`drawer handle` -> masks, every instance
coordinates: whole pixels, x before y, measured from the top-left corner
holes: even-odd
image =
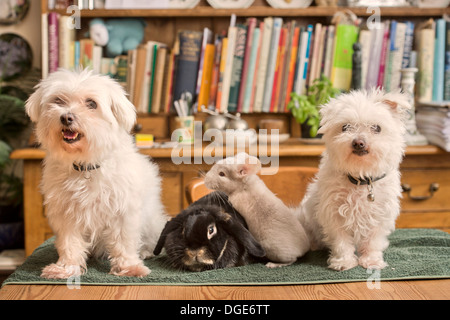
[[[407,192],[408,196],[411,200],[417,201],[421,201],[426,200],[432,198],[435,192],[438,191],[439,187],[439,184],[437,183],[431,183],[429,187],[429,195],[423,196],[413,196],[411,195],[411,191],[412,189],[410,185],[405,183],[401,185],[402,189],[403,192]]]

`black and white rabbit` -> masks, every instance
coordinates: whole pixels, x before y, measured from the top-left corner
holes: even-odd
[[[229,203],[226,195],[216,191],[200,199],[166,223],[154,251],[155,256],[159,254],[164,246],[170,263],[174,268],[198,271],[245,265],[265,256],[265,251],[246,228],[245,221],[242,217]]]

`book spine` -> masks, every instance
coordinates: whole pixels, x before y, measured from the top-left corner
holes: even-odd
[[[313,29],[313,25],[308,25],[307,30],[302,34],[301,41],[301,50],[299,50],[299,68],[298,70],[297,81],[295,85],[295,92],[300,95],[305,93],[306,89],[305,84],[306,86],[307,72],[309,62],[310,48],[311,40]]]
[[[57,70],[59,66],[59,25],[58,27],[59,19],[58,14],[54,12],[50,12],[48,15],[48,48],[49,74]]]
[[[249,18],[247,21],[247,31],[246,42],[245,46],[243,63],[242,68],[242,72],[240,84],[238,100],[237,107],[237,112],[242,112],[247,83],[249,64],[253,42],[254,32],[257,22],[256,18]]]
[[[253,34],[253,39],[252,43],[250,47],[250,57],[249,61],[248,74],[246,80],[243,103],[242,112],[249,113],[251,109],[251,100],[253,95],[254,89],[255,69],[256,71],[257,55],[259,50],[260,36],[260,29],[255,27]]]
[[[195,95],[197,75],[199,63],[201,46],[202,33],[198,32],[185,30],[186,31],[180,31],[179,35],[180,47],[180,53],[177,62],[174,91],[174,101],[179,100],[184,92],[191,95],[193,101],[195,101]]]
[[[41,60],[42,78],[44,79],[48,76],[49,66],[49,43],[48,22],[48,14],[44,12],[41,16],[41,37],[42,55]]]
[[[286,28],[282,28],[280,33],[280,37],[278,46],[278,50],[276,63],[275,67],[273,83],[272,94],[270,105],[270,112],[278,112],[278,103],[280,92],[280,87],[281,85],[283,60],[285,55],[286,49],[286,36],[287,32]]]
[[[159,46],[156,55],[156,62],[154,72],[153,91],[151,107],[151,113],[159,113],[161,109],[162,95],[163,86],[164,82],[164,76],[166,68],[166,61],[168,48],[164,46]]]
[[[384,24],[381,24],[380,27],[372,30],[373,34],[372,35],[372,44],[370,49],[370,53],[367,73],[366,85],[366,89],[369,90],[377,86],[377,83],[379,71],[380,60],[382,45],[384,34]]]
[[[152,103],[153,105],[154,88],[156,68],[157,56],[158,50],[160,46],[159,44],[153,44],[151,48],[149,49],[153,51],[151,56],[150,67],[150,80],[149,89],[148,102],[147,107],[148,113],[151,113],[153,108]],[[159,107],[155,107],[158,108],[159,110]]]
[[[237,25],[237,35],[234,53],[233,60],[233,64],[230,84],[228,106],[228,112],[237,112],[237,106],[242,72],[243,62],[245,51],[246,40],[247,28],[245,25]]]
[[[433,75],[434,48],[434,44],[435,34],[434,29],[430,28],[420,30],[419,41],[419,100],[427,102],[432,101]]]
[[[274,18],[273,30],[271,40],[267,70],[264,89],[264,95],[262,107],[263,112],[270,112],[270,106],[272,94],[276,64],[278,53],[278,49],[281,31],[283,20],[277,17],[278,18]]]
[[[215,46],[214,44],[209,44],[209,42],[206,46],[204,54],[204,60],[202,76],[202,82],[200,88],[198,99],[198,110],[201,111],[201,106],[208,107],[209,97],[211,86],[212,74],[214,62],[214,58]]]
[[[409,21],[405,21],[406,29],[405,34],[404,47],[402,61],[402,69],[410,67],[410,62],[411,52],[413,47],[414,31],[414,23]]]
[[[227,52],[225,62],[224,76],[223,77],[221,94],[220,95],[221,100],[220,101],[220,112],[224,112],[228,110],[228,103],[230,92],[230,85],[231,81],[233,64],[234,60],[234,54],[237,37],[237,26],[230,26],[228,30],[228,35]]]
[[[264,19],[264,25],[261,48],[258,67],[256,90],[253,107],[253,112],[261,112],[264,98],[265,86],[265,81],[267,73],[267,67],[268,63],[270,46],[273,30],[273,17],[269,17]]]
[[[390,26],[389,21],[386,21],[386,24],[384,29],[384,33],[380,55],[379,69],[377,83],[377,87],[381,87],[383,86],[385,71],[387,59],[390,56],[388,55],[389,49],[389,41],[391,35],[390,30],[393,26]],[[395,36],[395,29],[393,32]]]
[[[297,26],[294,30],[293,38],[292,39],[290,59],[288,66],[288,76],[287,83],[285,100],[284,105],[284,110],[286,113],[287,109],[287,105],[291,99],[290,95],[293,90],[295,73],[296,68],[296,63],[298,54],[300,33],[300,28]]]
[[[446,22],[444,19],[439,19],[436,21],[435,44],[434,60],[433,77],[433,101],[442,101],[444,97],[444,73],[445,65],[444,67],[445,55],[445,44]]]
[[[221,36],[217,36],[215,40],[215,49],[213,67],[211,78],[211,83],[209,96],[208,107],[215,109],[216,103],[217,94],[218,90],[218,86],[220,78],[220,66],[222,49],[223,37]]]
[[[405,41],[406,27],[406,23],[397,23],[397,27],[395,39],[395,47],[390,46],[393,51],[391,57],[392,60],[391,65],[392,71],[391,69],[391,74],[390,87],[386,87],[388,91],[392,91],[400,88],[401,76],[401,70],[403,55]]]
[[[450,23],[448,20],[446,23],[446,39],[445,60],[445,68],[444,87],[444,100],[449,101],[450,101]]]
[[[219,81],[218,81],[216,97],[215,108],[216,112],[219,112],[221,109],[222,94],[223,86],[224,75],[225,71],[227,55],[228,47],[228,39],[229,38],[225,37],[222,40],[222,46],[220,63],[219,70]]]

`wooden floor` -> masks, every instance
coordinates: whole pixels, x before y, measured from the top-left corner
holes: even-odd
[[[0,300],[14,300],[18,299],[33,300],[63,300],[70,299],[80,300],[93,299],[98,300],[121,299],[125,300],[129,299],[188,300],[293,300],[325,299],[338,300],[342,299],[349,300],[395,300],[402,299],[419,300],[450,299],[450,278],[441,280],[423,280],[378,282],[379,289],[375,288],[369,289],[366,282],[343,283],[319,285],[271,286],[83,286],[79,289],[70,289],[64,285],[6,285],[0,291]]]

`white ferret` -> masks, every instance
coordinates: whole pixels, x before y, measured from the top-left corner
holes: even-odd
[[[265,265],[272,268],[289,265],[293,263],[310,249],[309,241],[304,229],[291,210],[274,194],[270,191],[264,183],[256,174],[261,168],[261,163],[257,158],[244,153],[240,153],[235,156],[218,161],[205,176],[205,185],[210,189],[221,191],[227,194],[229,201],[233,206],[245,219],[250,232],[266,251],[266,257],[272,261]]]

